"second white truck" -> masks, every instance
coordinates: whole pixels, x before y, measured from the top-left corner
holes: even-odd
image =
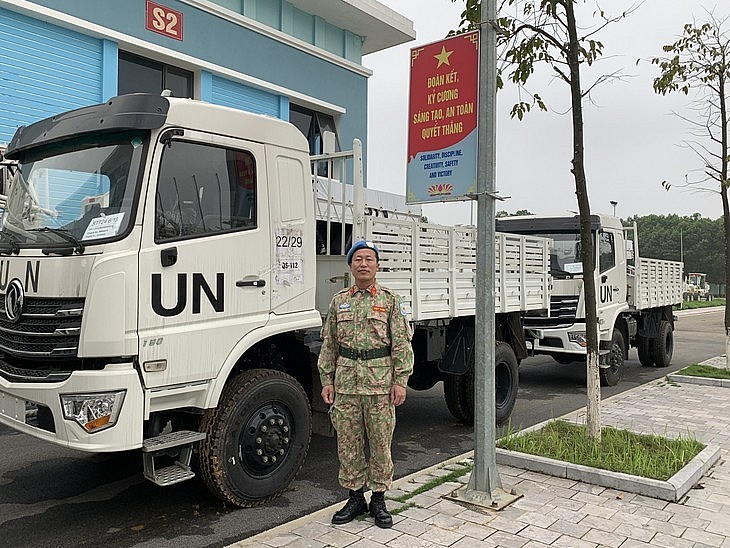
[[[599,350],[601,354],[600,376],[602,385],[615,385],[620,380],[629,348],[636,347],[641,365],[665,367],[672,361],[674,321],[673,306],[681,304],[683,287],[683,263],[640,257],[637,226],[624,227],[618,218],[605,215],[591,215],[591,225],[595,254],[593,271],[589,274],[595,277],[599,336]],[[535,315],[528,312],[523,319],[529,343],[534,354],[548,354],[561,364],[585,360],[586,348],[584,277],[580,254],[580,229],[578,216],[556,217],[523,216],[496,219],[497,231],[551,238],[552,244],[550,252],[550,271],[553,281],[549,311]]]

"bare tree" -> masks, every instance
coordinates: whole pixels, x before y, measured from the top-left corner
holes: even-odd
[[[729,18],[716,18],[713,12],[708,12],[706,22],[700,24],[696,21],[684,25],[682,37],[677,41],[662,48],[665,56],[652,59],[652,63],[659,66],[661,73],[653,82],[655,92],[662,95],[675,92],[687,94],[693,93],[697,96],[690,116],[681,116],[692,126],[695,139],[684,143],[695,152],[702,166],[695,172],[686,175],[684,180],[678,183],[665,181],[661,183],[668,191],[671,186],[699,188],[719,193],[722,203],[723,213],[726,289],[730,280],[730,208],[728,200],[728,166],[730,152],[728,148],[728,128],[730,123],[728,109],[728,81],[730,77],[730,31],[727,27]],[[730,309],[726,303],[724,322],[726,333],[726,366],[730,368]]]

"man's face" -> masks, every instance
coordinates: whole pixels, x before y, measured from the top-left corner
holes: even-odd
[[[351,272],[355,279],[356,284],[359,288],[364,289],[371,285],[374,281],[379,268],[376,254],[374,250],[366,248],[362,248],[357,250],[353,255],[350,267]]]

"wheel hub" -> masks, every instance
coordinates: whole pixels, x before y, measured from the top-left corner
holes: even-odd
[[[267,404],[259,408],[250,418],[242,432],[240,442],[240,458],[243,466],[252,474],[261,476],[268,474],[278,467],[285,459],[289,452],[291,439],[291,424],[290,415],[287,409],[280,405]]]

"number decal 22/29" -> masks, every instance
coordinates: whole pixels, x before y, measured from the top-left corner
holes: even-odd
[[[302,236],[286,235],[276,235],[276,246],[280,248],[301,248],[303,244]]]

